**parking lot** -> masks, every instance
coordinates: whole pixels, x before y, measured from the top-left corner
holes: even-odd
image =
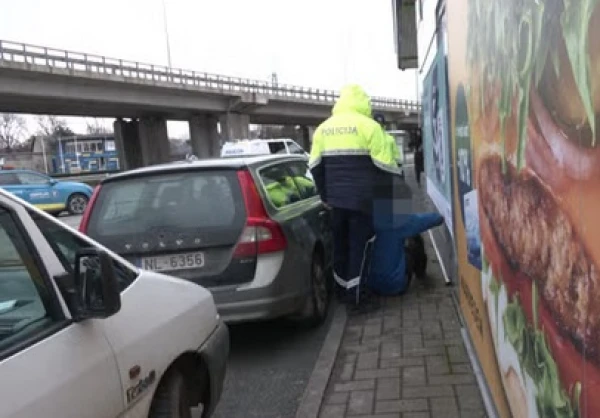
[[[224,392],[214,416],[218,418],[257,417],[264,418],[293,417],[301,399],[330,326],[332,309],[329,318],[321,327],[314,329],[303,328],[290,321],[282,320],[230,326],[231,352],[227,371]],[[66,224],[74,228],[78,227],[82,217],[63,215],[59,219]],[[198,411],[195,415],[199,417]]]

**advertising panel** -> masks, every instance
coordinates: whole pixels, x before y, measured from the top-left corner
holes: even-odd
[[[596,0],[453,0],[448,10],[449,52],[449,79],[454,187],[455,239],[459,267],[461,308],[498,412],[502,417],[600,417],[600,52],[600,2]]]
[[[448,124],[448,103],[446,69],[446,59],[443,51],[439,50],[423,83],[422,104],[423,126],[422,130],[425,172],[427,180],[427,192],[440,213],[444,218],[449,231],[453,234],[453,225],[451,201],[451,167],[450,138]]]

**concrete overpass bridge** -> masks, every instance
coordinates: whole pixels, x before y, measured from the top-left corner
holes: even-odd
[[[184,120],[189,122],[192,148],[197,155],[208,156],[217,154],[219,145],[218,124],[225,139],[248,137],[248,123],[267,124],[291,124],[305,127],[305,147],[310,135],[310,127],[315,126],[328,117],[338,95],[336,91],[270,83],[261,81],[205,73],[63,50],[0,40],[0,112],[105,117],[117,118],[114,124],[117,147],[125,169],[162,162],[168,153],[166,120]],[[411,128],[416,126],[420,111],[419,103],[399,99],[372,97],[373,109],[384,114],[391,128]]]

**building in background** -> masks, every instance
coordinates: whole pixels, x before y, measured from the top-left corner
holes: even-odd
[[[52,151],[52,173],[57,174],[75,174],[84,172],[109,171],[119,171],[119,163],[113,134],[92,134],[90,135],[78,135],[70,137],[58,138]]]

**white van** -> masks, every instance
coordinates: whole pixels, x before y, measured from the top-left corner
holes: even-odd
[[[201,405],[204,417],[210,416],[220,398],[229,349],[229,332],[218,316],[211,293],[196,284],[159,274],[140,270],[112,252],[16,197],[0,190],[0,386],[2,390],[0,417],[39,418],[189,417],[192,406]]]
[[[294,154],[303,155],[308,158],[308,153],[297,143],[293,140],[288,138],[278,138],[274,139],[237,140],[224,143],[224,144],[221,150],[221,157],[233,157],[250,156],[276,154]]]

